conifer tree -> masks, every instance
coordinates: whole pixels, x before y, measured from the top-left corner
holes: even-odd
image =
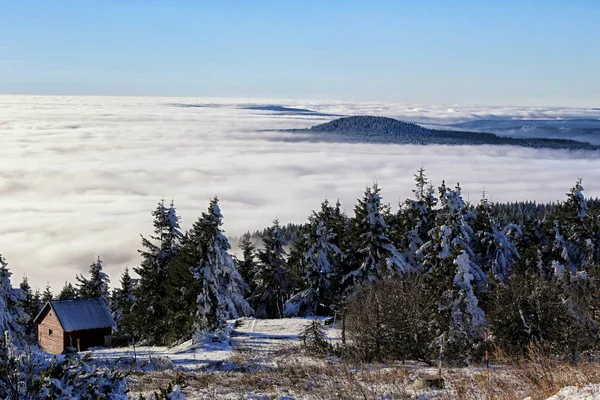
[[[120,280],[121,286],[120,288],[115,288],[112,293],[111,300],[111,309],[113,317],[117,325],[119,331],[126,334],[130,333],[130,328],[131,322],[130,320],[131,310],[135,301],[134,286],[134,282],[129,274],[128,268],[125,268]]]
[[[51,290],[51,288],[48,282],[47,283],[43,292],[42,293],[41,298],[42,306],[46,304],[48,302],[52,300],[53,300],[53,294]]]
[[[22,300],[21,304],[24,311],[30,308],[33,302],[33,292],[30,285],[29,285],[27,276],[23,276],[23,279],[20,284],[19,287],[21,291],[22,296]]]
[[[191,270],[195,279],[199,281],[199,291],[197,299],[196,341],[202,341],[205,336],[224,338],[228,319],[236,319],[242,316],[251,314],[252,310],[244,298],[245,284],[229,251],[231,247],[221,228],[223,218],[217,196],[211,200],[207,212],[203,212],[201,218],[194,224],[190,236],[194,237],[200,248],[201,259],[198,264],[191,266]]]
[[[156,209],[152,213],[154,230],[154,234],[148,239],[142,236],[142,250],[138,250],[142,258],[141,266],[133,268],[140,278],[136,290],[135,317],[134,326],[140,339],[146,339],[153,343],[160,344],[165,342],[166,326],[165,315],[167,311],[164,307],[166,292],[166,282],[175,257],[179,254],[181,236],[178,218],[173,202],[166,208],[164,200],[160,200]]]
[[[251,294],[254,288],[252,286],[252,279],[256,271],[256,259],[255,261],[256,248],[250,238],[250,234],[246,232],[240,239],[238,246],[242,253],[241,259],[237,259],[237,264],[238,270],[243,280],[246,284],[246,289],[245,291],[246,295]]]
[[[436,225],[430,233],[432,239],[423,245],[420,250],[433,293],[438,298],[440,313],[433,317],[439,334],[447,334],[449,348],[467,358],[473,348],[483,337],[485,318],[477,297],[477,288],[483,287],[488,280],[476,261],[476,255],[473,250],[474,236],[471,224],[475,217],[474,211],[462,200],[460,184],[454,190],[447,188],[443,182],[439,189],[439,195],[441,208],[437,214]]]
[[[289,284],[289,290],[290,294],[303,292],[308,289],[309,285],[306,279],[307,268],[305,260],[305,254],[308,243],[307,237],[310,233],[311,229],[309,225],[307,224],[301,227],[299,234],[291,244],[291,246],[287,254],[286,267],[287,277]]]
[[[40,310],[39,299],[36,300],[35,295],[30,286],[28,280],[26,276],[24,276],[22,281],[19,286],[21,291],[21,307],[25,313],[28,317],[26,323],[24,324],[25,332],[28,341],[32,342],[35,338],[35,326],[32,320],[36,317]]]
[[[41,297],[41,293],[39,289],[40,288],[36,288],[33,294],[33,301],[36,306],[37,311],[38,310],[42,310],[41,309],[43,305]]]
[[[22,304],[24,297],[19,290],[13,289],[10,278],[11,273],[4,258],[0,255],[0,333],[8,336],[10,343],[18,348],[24,346],[26,333],[24,326],[29,318],[22,308]],[[0,338],[1,341],[5,338]]]
[[[340,250],[332,241],[336,236],[325,225],[325,221],[319,218],[319,214],[313,213],[309,220],[308,232],[304,236],[304,250],[301,264],[305,272],[305,278],[308,288],[296,294],[285,303],[284,316],[289,317],[299,316],[326,315],[331,315],[331,308],[334,298],[331,280],[338,273]]]
[[[388,235],[388,226],[383,216],[389,212],[389,207],[382,204],[379,186],[375,183],[371,187],[367,187],[363,197],[355,208],[355,215],[352,226],[353,236],[352,246],[355,252],[356,268],[343,279],[350,280],[355,284],[362,284],[368,282],[376,282],[385,277],[396,275],[403,275],[414,271],[413,266],[409,265],[397,249]]]
[[[79,294],[78,290],[69,282],[65,281],[65,283],[63,287],[59,293],[57,297],[58,300],[69,300],[77,298]]]
[[[422,259],[418,256],[420,247],[429,240],[429,232],[434,227],[435,219],[435,212],[434,208],[437,202],[433,188],[426,177],[424,168],[420,168],[414,176],[415,180],[414,199],[407,199],[401,206],[396,217],[396,223],[390,234],[397,243],[408,263],[418,269],[422,269]]]
[[[90,279],[87,278],[82,275],[78,275],[76,278],[78,282],[78,292],[80,296],[84,298],[91,297],[100,297],[108,306],[109,302],[109,278],[107,274],[103,272],[102,260],[101,260],[99,255],[96,261],[90,265],[89,269]]]
[[[494,212],[484,193],[482,200],[477,210],[477,221],[476,225],[478,230],[476,235],[479,241],[479,251],[483,269],[489,279],[493,278],[494,282],[504,285],[512,271],[512,267],[520,257],[515,242],[521,235],[521,229],[515,224],[509,224],[504,227],[501,226],[494,214]]]
[[[335,265],[333,272],[329,274],[329,280],[331,288],[335,297],[339,297],[343,291],[342,278],[352,270],[349,267],[350,262],[348,249],[349,245],[349,219],[343,211],[339,199],[333,206],[328,200],[324,200],[319,211],[313,214],[315,219],[323,222],[325,229],[330,233],[329,242],[339,250],[333,257]]]
[[[598,220],[590,216],[588,212],[588,206],[583,194],[584,189],[580,179],[567,194],[567,200],[558,207],[554,215],[552,254],[551,264],[556,277],[561,280],[565,279],[567,282],[574,278],[586,277],[597,272],[597,263],[595,258],[598,234]]]
[[[181,247],[171,266],[166,283],[166,295],[163,301],[163,307],[167,313],[166,324],[165,328],[166,332],[166,343],[174,343],[188,339],[193,336],[197,310],[197,299],[200,288],[200,282],[194,278],[191,267],[197,265],[201,262],[203,255],[197,235],[193,233],[195,227],[192,227],[183,237],[181,241]]]
[[[284,303],[289,299],[291,290],[289,278],[286,268],[285,251],[283,247],[283,243],[279,221],[275,220],[272,226],[268,228],[263,236],[263,248],[259,250],[258,257],[259,261],[257,267],[257,271],[253,279],[255,289],[251,297],[251,305],[255,312],[256,318],[282,318],[284,309]]]

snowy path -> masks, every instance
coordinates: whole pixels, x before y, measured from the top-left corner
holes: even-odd
[[[250,318],[240,321],[231,334],[231,346],[219,343],[209,343],[197,346],[188,341],[174,347],[152,346],[137,346],[134,353],[134,347],[128,347],[108,349],[96,349],[91,352],[92,357],[98,360],[131,360],[135,357],[140,362],[160,364],[161,359],[168,359],[175,367],[183,369],[195,369],[207,366],[213,363],[226,360],[236,354],[241,353],[261,353],[268,354],[280,350],[300,345],[299,336],[307,325],[311,323],[311,319],[300,318],[261,320]],[[337,329],[327,329],[333,340],[337,340],[339,333]]]
[[[299,345],[299,336],[310,321],[306,319],[261,320],[253,319],[244,319],[233,332],[231,336],[233,348],[242,352],[250,351],[267,353]]]

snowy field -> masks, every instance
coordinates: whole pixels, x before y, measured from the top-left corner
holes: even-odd
[[[443,369],[442,375],[446,381],[446,388],[440,389],[414,390],[414,381],[423,374],[437,374],[437,369],[433,366],[411,362],[391,364],[353,365],[333,357],[315,356],[302,350],[301,333],[312,320],[299,318],[274,320],[259,320],[248,318],[239,321],[233,331],[229,345],[213,344],[194,346],[187,342],[171,348],[140,346],[135,349],[136,361],[134,361],[134,348],[98,349],[90,351],[92,358],[100,364],[119,368],[129,374],[130,398],[136,398],[140,394],[147,395],[175,381],[182,385],[181,392],[189,399],[332,399],[336,398],[349,399],[357,398],[374,399],[484,399],[498,398],[566,400],[600,400],[600,384],[584,384],[546,389],[556,394],[541,398],[539,393],[527,398],[529,371],[495,364],[489,372],[482,366]],[[327,338],[333,343],[339,343],[341,331],[326,325]],[[555,371],[547,370],[546,374],[553,375]]]
[[[577,178],[583,177],[587,196],[600,196],[600,158],[594,153],[483,146],[420,146],[376,144],[296,143],[282,141],[287,135],[273,129],[305,128],[344,115],[384,115],[417,122],[446,123],[495,118],[600,118],[600,109],[439,106],[375,103],[352,103],[287,100],[49,96],[0,96],[0,135],[3,141],[0,162],[0,204],[5,216],[0,227],[0,250],[7,260],[17,282],[26,273],[32,286],[43,288],[49,282],[55,292],[81,272],[100,254],[114,286],[125,266],[133,267],[139,263],[140,234],[151,233],[151,212],[161,198],[174,199],[185,230],[191,226],[215,194],[220,197],[226,233],[231,236],[266,227],[277,217],[283,223],[304,221],[324,198],[339,199],[349,214],[367,184],[378,180],[384,200],[396,208],[399,200],[412,196],[413,175],[421,165],[436,186],[444,179],[451,184],[460,181],[465,199],[478,202],[484,187],[492,201],[526,200],[549,201],[561,199]],[[264,107],[272,104],[311,110],[315,113]]]

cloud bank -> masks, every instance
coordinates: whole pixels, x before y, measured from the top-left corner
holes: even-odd
[[[361,104],[260,100],[81,97],[0,96],[0,204],[4,213],[0,226],[0,252],[9,262],[15,285],[26,274],[33,286],[43,288],[47,281],[57,293],[65,282],[86,270],[99,253],[115,286],[124,267],[138,265],[139,234],[151,234],[151,212],[161,198],[174,199],[185,229],[191,226],[215,194],[221,199],[227,233],[231,236],[267,226],[275,217],[284,222],[302,222],[323,198],[340,199],[349,214],[368,182],[379,181],[384,199],[397,209],[398,201],[411,196],[414,172],[423,165],[433,183],[460,181],[465,197],[477,202],[483,188],[496,201],[524,200],[551,201],[561,199],[578,177],[583,177],[587,196],[600,195],[600,160],[596,153],[485,146],[460,147],[288,142],[273,139],[285,134],[272,129],[304,128],[334,118],[320,115],[297,115],[242,108],[246,104],[284,104],[288,107],[304,108],[327,114],[367,114],[392,116],[409,120],[447,123],[493,115],[507,117],[600,117],[600,110],[589,109],[449,108],[367,103]],[[213,105],[205,107],[172,107],[184,103]]]

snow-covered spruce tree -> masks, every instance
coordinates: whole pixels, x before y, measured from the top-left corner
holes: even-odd
[[[481,202],[477,209],[477,236],[479,243],[479,249],[483,269],[490,281],[503,285],[505,284],[512,271],[512,267],[520,257],[515,243],[521,235],[521,228],[515,224],[509,224],[503,227],[499,223],[495,216],[492,208],[484,194]]]
[[[226,338],[227,320],[234,319],[251,314],[252,310],[244,297],[245,284],[237,268],[234,258],[229,252],[231,247],[226,236],[222,232],[221,227],[223,220],[217,196],[211,200],[207,212],[203,212],[201,217],[194,225],[192,232],[196,235],[202,257],[198,264],[191,266],[191,270],[195,279],[199,281],[199,292],[197,298],[197,317],[195,325],[195,339],[198,343],[204,341],[206,337],[219,338],[223,340]]]
[[[249,232],[241,236],[238,246],[242,253],[241,258],[237,259],[237,264],[238,270],[242,277],[243,281],[247,284],[245,292],[246,296],[249,296],[252,292],[254,288],[252,286],[252,279],[256,271],[256,263],[255,259],[256,249],[255,245],[252,243]]]
[[[255,287],[250,299],[257,318],[280,318],[283,316],[284,304],[290,297],[290,284],[286,264],[285,255],[279,222],[275,220],[272,226],[268,228],[263,236],[263,249],[259,250],[258,257],[257,271],[253,279]]]
[[[558,206],[553,216],[554,240],[551,253],[551,265],[553,273],[553,282],[564,292],[563,299],[565,310],[570,322],[568,329],[571,335],[565,338],[565,345],[570,348],[574,362],[580,352],[586,349],[583,342],[582,337],[597,338],[599,330],[595,315],[597,315],[597,283],[594,278],[598,275],[598,261],[595,256],[597,247],[600,243],[596,240],[598,231],[597,220],[589,214],[588,206],[583,194],[583,187],[580,179],[567,195],[567,201]],[[578,338],[572,341],[568,337]]]
[[[90,279],[87,278],[82,275],[78,275],[76,278],[78,282],[78,292],[80,296],[84,298],[89,297],[100,297],[108,306],[109,302],[109,278],[107,274],[103,272],[102,260],[99,255],[96,261],[91,264],[89,268]]]
[[[321,203],[321,209],[315,214],[315,218],[323,222],[325,227],[331,234],[329,242],[334,245],[339,249],[338,253],[334,255],[334,259],[336,268],[329,276],[330,287],[337,302],[341,297],[344,288],[342,282],[343,277],[350,272],[348,255],[349,237],[349,218],[343,211],[339,200],[333,205],[326,200]]]
[[[64,286],[63,287],[59,293],[57,297],[58,300],[65,300],[74,299],[78,297],[79,293],[77,289],[69,282],[65,282]]]
[[[434,316],[436,326],[439,330],[439,334],[446,334],[451,356],[460,359],[467,359],[474,346],[483,339],[485,317],[477,296],[477,289],[484,287],[487,279],[484,273],[476,262],[476,256],[472,248],[474,241],[474,234],[470,224],[475,216],[472,210],[462,199],[460,185],[456,186],[454,190],[448,189],[443,182],[439,189],[441,208],[438,212],[435,226],[430,233],[432,239],[421,247],[424,268],[430,279],[430,286],[435,296],[439,299],[439,313]]]
[[[338,252],[334,256],[335,272],[328,273],[328,290],[331,294],[331,299],[327,302],[332,305],[341,303],[343,290],[342,281],[343,276],[351,271],[347,266],[345,254],[342,249],[347,249],[348,218],[341,210],[341,205],[338,199],[335,205],[331,205],[327,199],[321,203],[321,208],[310,216],[308,221],[322,221],[324,229],[330,232],[329,243],[338,248]],[[311,272],[306,260],[306,251],[312,246],[310,238],[314,238],[315,224],[310,222],[303,225],[301,230],[296,239],[292,244],[287,261],[287,269],[291,287],[291,292],[298,294],[304,292],[312,286],[306,276]],[[301,299],[296,296],[295,301]]]
[[[165,342],[166,324],[165,317],[164,300],[166,296],[166,282],[174,259],[179,252],[182,235],[180,231],[179,220],[173,202],[166,208],[164,200],[160,200],[156,209],[152,213],[154,230],[154,234],[148,239],[142,236],[142,249],[138,251],[142,258],[139,268],[134,266],[134,271],[140,276],[135,295],[136,299],[133,326],[137,338],[147,340],[152,343],[161,344]]]
[[[598,220],[589,215],[588,206],[583,194],[584,189],[580,179],[567,195],[567,200],[556,208],[553,227],[554,239],[552,246],[552,256],[551,263],[554,274],[557,279],[569,282],[573,279],[587,278],[591,274],[597,274],[596,248],[600,245],[597,241],[598,237]]]
[[[22,302],[25,298],[20,291],[13,288],[10,279],[11,273],[4,258],[0,255],[0,336],[0,343],[4,346],[14,346],[18,348],[22,347],[25,343],[25,325],[29,317],[24,311],[22,307]],[[8,337],[9,343],[5,343],[5,337]]]
[[[331,313],[331,307],[339,308],[344,301],[345,290],[346,286],[342,283],[342,278],[351,271],[347,250],[349,246],[348,242],[349,220],[342,210],[339,200],[333,206],[327,199],[321,203],[321,208],[309,217],[309,221],[322,221],[324,230],[329,232],[328,242],[339,250],[331,255],[332,259],[332,265],[336,265],[327,276],[328,290],[330,294],[326,303],[320,303],[322,310],[318,313]],[[311,287],[311,280],[306,277],[313,271],[308,265],[306,259],[306,252],[314,243],[315,224],[310,222],[302,227],[301,233],[292,245],[287,262],[288,271],[293,288],[292,292],[297,294],[301,293],[308,294],[307,290]],[[301,295],[295,295],[295,300],[306,299]]]
[[[355,216],[351,224],[351,246],[354,252],[355,269],[345,276],[344,280],[358,285],[370,282],[376,282],[385,277],[407,274],[416,270],[404,258],[396,248],[388,235],[388,228],[384,216],[388,211],[388,207],[383,205],[379,187],[376,183],[366,188],[364,196],[355,207]]]
[[[426,177],[424,168],[420,168],[414,176],[415,180],[414,199],[407,199],[404,204],[400,204],[400,208],[396,216],[394,225],[390,230],[390,235],[396,243],[409,264],[421,270],[422,264],[422,259],[417,254],[422,245],[429,240],[429,233],[434,226],[435,218],[435,212],[434,208],[437,202],[433,188]]]
[[[284,316],[288,317],[322,315],[330,315],[332,311],[332,305],[334,298],[331,281],[338,273],[340,249],[332,242],[336,235],[325,226],[325,222],[316,212],[309,219],[308,233],[303,236],[306,240],[302,241],[304,253],[300,263],[305,271],[305,279],[309,287],[296,294],[285,303]]]

